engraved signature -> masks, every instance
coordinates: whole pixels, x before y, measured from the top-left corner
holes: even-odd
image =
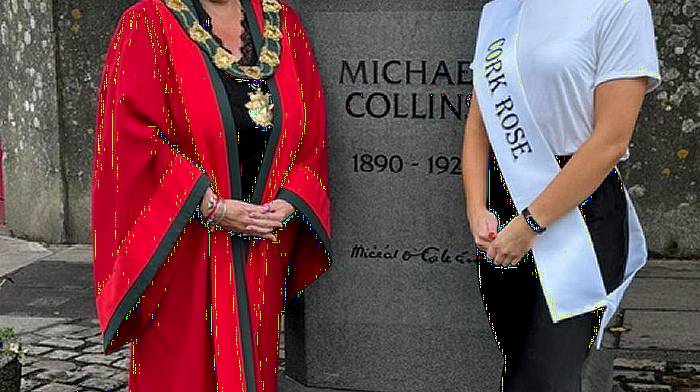
[[[477,261],[469,256],[471,252],[466,250],[459,252],[452,251],[447,248],[442,248],[438,246],[426,246],[421,249],[406,249],[392,248],[389,244],[383,248],[379,248],[375,245],[368,247],[363,244],[354,244],[349,258],[392,260],[409,262],[414,261],[421,261],[429,264],[442,263],[447,264],[452,263],[465,264]]]

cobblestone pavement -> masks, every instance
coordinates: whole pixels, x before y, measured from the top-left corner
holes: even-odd
[[[628,291],[615,319],[606,332],[606,349],[615,351],[613,391],[656,392],[700,392],[700,262],[693,260],[659,260],[650,262],[640,273]]]
[[[86,246],[50,246],[45,252],[33,245],[23,252],[21,244],[11,240],[11,253],[3,253],[3,238],[0,234],[0,268],[12,268],[10,275],[16,283],[0,287],[0,326],[14,327],[28,353],[22,358],[23,370],[22,392],[127,391],[129,353],[126,347],[108,356],[102,354],[99,330],[95,319],[92,295],[91,260],[92,250]],[[614,322],[606,332],[605,347],[614,354],[614,392],[700,392],[700,261],[655,260],[649,263],[633,283]],[[284,365],[284,349],[280,353]]]
[[[670,361],[640,360],[635,360],[624,358],[617,358],[614,362],[614,376],[616,383],[613,391],[676,392],[700,392],[700,364],[682,363]]]
[[[100,333],[95,320],[70,320],[69,322],[53,325],[20,335],[23,345],[28,351],[22,359],[22,392],[35,392],[113,391],[117,392],[126,391],[129,362],[129,351],[127,347],[109,355],[103,355],[100,340]]]
[[[22,358],[22,383],[21,392],[75,392],[100,391],[123,392],[127,391],[127,381],[129,365],[129,350],[128,346],[108,355],[102,354],[101,336],[95,319],[84,320],[76,319],[63,322],[20,334],[20,339],[27,352]],[[280,351],[282,365],[284,361],[284,348]]]

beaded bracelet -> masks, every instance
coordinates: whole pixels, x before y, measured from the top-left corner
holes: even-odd
[[[217,196],[212,190],[212,195],[207,202],[207,206],[205,207],[204,211],[211,211],[215,204],[217,200]]]
[[[214,200],[213,207],[211,207],[205,215],[205,220],[210,220],[217,210],[221,202],[221,199],[215,196],[214,195]]]

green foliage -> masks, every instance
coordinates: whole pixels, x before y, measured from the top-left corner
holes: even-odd
[[[18,338],[12,328],[0,328],[0,353],[9,353],[22,354],[21,346]]]

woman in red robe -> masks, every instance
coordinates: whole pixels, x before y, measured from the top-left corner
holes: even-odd
[[[202,1],[212,11],[213,31],[200,21],[193,0],[144,0],[128,9],[121,17],[106,55],[98,106],[95,148],[92,211],[96,305],[106,354],[131,342],[129,392],[178,391],[276,391],[280,321],[283,305],[330,267],[330,204],[328,196],[325,114],[323,93],[314,56],[298,16],[291,8],[274,0]],[[226,27],[215,25],[225,5],[239,9],[255,52],[252,65],[238,59],[247,50],[228,50]],[[261,152],[256,162],[255,147]]]

